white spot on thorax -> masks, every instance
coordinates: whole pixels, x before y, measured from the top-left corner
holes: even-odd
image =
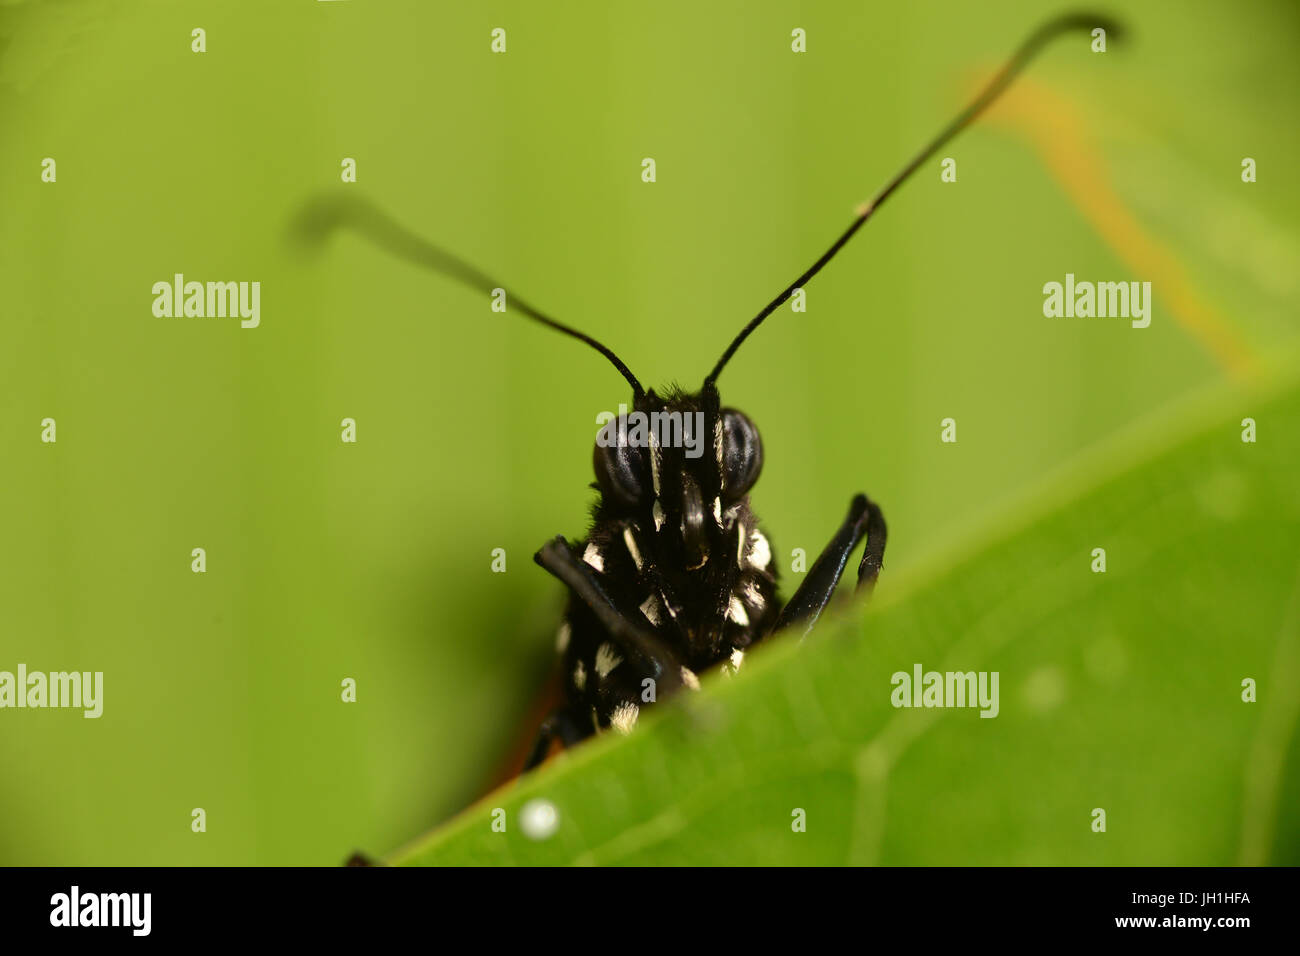
[[[657,595],[652,594],[640,605],[640,609],[647,619],[652,625],[659,626],[662,620],[660,610],[660,602]]]
[[[750,606],[756,610],[761,610],[764,605],[764,598],[760,592],[756,581],[751,581],[744,586],[744,594]]]
[[[628,551],[637,569],[641,570],[643,566],[643,561],[635,539],[632,526],[628,525],[623,528],[623,538]]]
[[[585,689],[587,675],[584,664],[582,660],[578,660],[573,673],[573,683],[576,689],[580,691]]]
[[[714,444],[715,454],[719,475],[719,483],[720,487],[725,487],[725,478],[723,466],[723,429],[720,416],[714,423]]]
[[[756,529],[750,537],[750,552],[747,560],[751,566],[760,570],[766,570],[771,560],[770,544],[764,535]]]
[[[603,679],[622,662],[622,658],[616,651],[611,643],[605,641],[597,649],[595,660],[595,668],[599,677]]]
[[[650,454],[652,474],[652,481],[654,493],[658,498],[660,492],[660,480],[661,452],[658,446],[656,438],[652,430],[649,436]]]
[[[676,619],[678,615],[678,609],[674,607],[670,600],[668,599],[666,594],[662,590],[658,593],[662,604],[666,608],[669,614],[672,618]]]
[[[593,542],[587,544],[582,560],[598,572],[603,572],[603,557],[600,552],[595,543]]]
[[[732,594],[726,614],[727,618],[742,627],[748,626],[749,620],[744,606],[738,597]]]
[[[738,672],[743,662],[744,656],[743,650],[737,649],[733,649],[727,662],[722,665],[722,673],[726,676],[730,677]]]
[[[700,690],[700,683],[698,677],[693,671],[683,665],[680,670],[682,682],[685,687],[691,690]]]
[[[631,732],[639,716],[639,709],[637,705],[626,701],[621,703],[615,708],[610,717],[610,723],[613,729],[620,733],[625,735]]]
[[[719,528],[723,527],[721,503],[720,497],[715,497],[713,504],[713,514],[715,521]]]
[[[563,655],[567,649],[569,645],[571,637],[571,625],[567,619],[562,621],[557,631],[556,638],[556,650],[557,654]]]
[[[665,515],[660,501],[656,498],[652,506],[652,515],[655,525],[656,532],[660,531],[665,521]]]

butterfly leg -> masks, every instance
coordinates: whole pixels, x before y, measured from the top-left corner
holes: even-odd
[[[669,646],[652,632],[641,626],[633,617],[619,609],[600,584],[590,567],[576,556],[562,537],[557,537],[542,547],[533,558],[537,563],[568,586],[572,593],[590,609],[609,636],[630,657],[634,659],[665,689],[670,691],[678,689],[682,682],[679,663]]]
[[[800,586],[779,615],[775,630],[798,626],[805,635],[811,629],[830,600],[846,566],[851,552],[865,536],[866,546],[859,567],[857,588],[859,593],[869,595],[875,584],[882,566],[887,534],[886,524],[881,509],[864,495],[858,494],[853,499],[844,522],[809,570]]]
[[[562,710],[556,712],[544,721],[539,729],[537,739],[523,767],[523,772],[527,772],[542,763],[548,755],[552,741],[558,738],[566,750],[582,740],[586,735],[581,731],[567,712]]]

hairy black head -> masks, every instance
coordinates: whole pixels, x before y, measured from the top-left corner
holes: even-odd
[[[723,516],[746,498],[761,472],[763,458],[762,439],[755,424],[740,410],[720,407],[717,389],[709,383],[697,394],[674,389],[661,397],[653,389],[635,400],[626,414],[607,418],[597,436],[592,456],[597,485],[602,497],[596,511],[597,520],[636,520],[660,534],[666,529],[675,536],[685,568],[695,571],[706,563],[728,525]]]
[[[769,569],[770,549],[749,506],[749,493],[760,475],[764,452],[758,428],[742,411],[721,406],[717,388],[709,383],[696,393],[674,388],[661,395],[652,390],[634,399],[619,415],[608,414],[597,435],[592,455],[599,497],[585,556],[619,589],[626,581],[634,607],[653,597],[647,619],[677,635],[689,661],[703,664],[749,644],[768,605],[776,578]],[[747,605],[734,596],[748,593]]]

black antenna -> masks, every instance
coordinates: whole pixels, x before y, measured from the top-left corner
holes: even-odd
[[[503,285],[464,261],[412,233],[369,201],[336,197],[322,197],[309,204],[297,221],[295,231],[304,239],[317,240],[339,226],[348,226],[395,256],[445,275],[477,290],[490,293]],[[632,387],[635,400],[644,397],[644,389],[626,364],[609,348],[593,338],[546,315],[521,298],[506,290],[508,305],[540,323],[585,343],[604,355]]]
[[[996,99],[1044,46],[1058,36],[1076,29],[1104,28],[1108,35],[1120,36],[1121,29],[1117,23],[1103,16],[1080,13],[1065,14],[1044,24],[1025,41],[973,102],[944,129],[868,202],[862,205],[852,223],[819,259],[754,317],[733,340],[705,380],[706,389],[714,384],[724,367],[747,337],[771,314],[820,271],[903,182],[944,145],[966,127]]]

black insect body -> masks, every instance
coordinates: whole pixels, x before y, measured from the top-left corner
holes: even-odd
[[[508,308],[587,344],[605,356],[633,388],[633,415],[676,414],[682,422],[697,422],[702,434],[668,431],[671,441],[652,428],[642,442],[634,429],[617,429],[617,441],[596,443],[593,460],[599,497],[589,537],[572,545],[560,536],[543,546],[534,559],[567,586],[571,599],[558,635],[565,675],[565,701],[543,725],[527,766],[541,762],[556,737],[568,746],[604,728],[630,732],[645,704],[698,685],[698,674],[717,665],[737,669],[747,649],[773,632],[795,628],[808,632],[828,603],[856,546],[866,540],[857,575],[859,592],[869,592],[879,577],[887,530],[881,510],[863,494],[853,497],[843,522],[786,605],[779,605],[773,549],[749,504],[749,494],[764,464],[761,440],[754,424],[738,410],[722,407],[716,383],[722,370],[746,338],[770,315],[815,276],[904,181],[995,100],[1036,53],[1052,38],[1071,31],[1101,28],[1116,36],[1119,28],[1104,17],[1072,13],[1050,21],[1028,38],[973,102],[876,194],[829,249],[750,321],[733,340],[696,393],[646,391],[625,364],[602,343],[550,317],[512,293],[507,293]],[[340,226],[348,225],[397,255],[495,295],[505,291],[501,283],[411,233],[367,203],[332,199],[316,203],[300,223],[305,237],[316,238]]]
[[[748,647],[772,631],[806,621],[810,625],[827,602],[853,548],[865,535],[869,540],[859,574],[860,584],[874,584],[885,548],[885,524],[879,509],[859,495],[843,528],[814,565],[793,599],[782,609],[776,601],[777,571],[769,542],[749,504],[749,492],[761,472],[763,453],[758,430],[742,412],[720,406],[717,388],[710,380],[696,395],[676,392],[662,399],[652,391],[635,397],[634,414],[671,413],[686,421],[702,421],[705,453],[692,456],[685,445],[658,441],[653,430],[645,444],[626,439],[594,450],[594,463],[600,497],[589,538],[572,546],[559,537],[538,552],[537,561],[570,586],[571,600],[557,640],[564,658],[566,704],[545,724],[529,765],[543,758],[552,735],[570,744],[601,728],[630,732],[642,705],[680,688],[698,686],[696,674],[719,663],[737,670]]]

